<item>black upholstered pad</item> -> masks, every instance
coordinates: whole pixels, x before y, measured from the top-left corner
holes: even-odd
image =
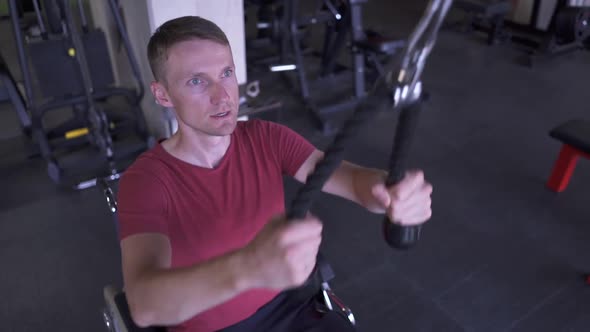
[[[562,142],[580,150],[590,153],[590,120],[575,119],[566,122],[562,124],[550,131],[550,136],[559,140]]]

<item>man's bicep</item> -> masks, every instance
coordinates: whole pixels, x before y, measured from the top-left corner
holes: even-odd
[[[144,273],[151,270],[169,268],[171,265],[171,248],[169,239],[166,235],[158,233],[142,233],[129,236],[121,240],[122,267],[125,286],[132,286],[139,277]]]
[[[123,177],[121,181],[118,196],[118,209],[117,213],[118,217],[119,235],[121,240],[130,236],[137,234],[155,233],[168,235],[168,193],[162,181],[158,180],[154,175],[144,171],[128,171]]]

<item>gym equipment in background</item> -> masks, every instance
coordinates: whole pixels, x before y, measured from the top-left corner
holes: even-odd
[[[492,43],[503,42],[509,42],[513,45],[524,50],[527,55],[526,61],[528,65],[533,65],[536,61],[549,59],[559,55],[578,50],[590,48],[590,2],[573,0],[520,0],[516,1],[500,0],[457,0],[454,7],[468,13],[469,19],[465,22],[468,27],[488,34],[488,42]]]
[[[282,72],[290,84],[296,87],[299,96],[323,133],[331,134],[336,130],[328,117],[334,113],[353,110],[367,94],[366,82],[373,82],[383,71],[383,59],[401,50],[405,44],[404,40],[399,38],[388,38],[376,32],[365,29],[362,19],[362,6],[369,0],[319,0],[314,2],[315,10],[304,13],[301,9],[302,5],[300,0],[270,0],[266,1],[253,1],[258,5],[257,38],[249,43],[250,47],[273,46],[274,54],[262,59],[253,60],[254,65],[262,63],[267,64],[272,72]],[[322,47],[321,51],[314,51],[310,44],[313,36],[321,36]],[[316,34],[317,30],[322,28],[324,33]]]
[[[135,87],[131,88],[116,85],[104,31],[89,25],[82,1],[56,0],[33,0],[35,17],[34,24],[21,22],[16,0],[9,0],[10,15],[22,74],[25,97],[26,112],[30,115],[32,138],[39,148],[42,157],[46,160],[49,176],[57,184],[82,189],[96,184],[96,178],[105,177],[116,180],[120,172],[140,153],[155,142],[148,132],[140,103],[145,93],[138,65],[133,53],[117,0],[107,0],[116,29],[130,65]],[[78,14],[74,15],[72,2],[77,4]]]
[[[553,191],[557,192],[561,192],[565,190],[574,171],[579,156],[590,160],[590,120],[574,119],[566,122],[552,129],[549,134],[553,138],[561,142],[562,144],[561,150],[553,168],[553,170],[547,183],[547,187]]]
[[[466,13],[463,24],[461,24],[466,31],[470,32],[474,30],[483,32],[487,34],[487,44],[492,45],[507,40],[509,37],[504,28],[506,17],[512,9],[512,1],[508,0],[498,0],[494,1],[482,0],[456,0],[453,7]]]

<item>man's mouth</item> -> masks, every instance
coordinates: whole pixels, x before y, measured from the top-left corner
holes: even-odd
[[[218,118],[222,118],[227,116],[232,112],[228,111],[226,112],[222,112],[212,115],[212,117]]]

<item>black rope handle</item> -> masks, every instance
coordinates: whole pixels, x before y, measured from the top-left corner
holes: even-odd
[[[287,220],[304,218],[311,207],[315,199],[334,170],[338,168],[343,159],[344,148],[361,127],[384,108],[394,108],[391,102],[395,101],[394,105],[400,108],[400,115],[389,166],[390,171],[386,181],[386,185],[395,185],[403,178],[408,151],[415,131],[422,96],[421,89],[417,84],[421,84],[419,79],[427,57],[435,42],[437,33],[444,18],[453,0],[431,0],[424,15],[415,30],[411,35],[403,52],[395,54],[390,60],[371,91],[357,106],[352,116],[346,122],[343,128],[336,136],[332,144],[326,149],[324,157],[317,165],[313,173],[309,175],[305,185],[300,188],[287,214]],[[421,227],[417,226],[406,227],[384,220],[384,236],[388,244],[396,248],[404,249],[414,244],[419,239]],[[328,280],[322,267],[327,265],[321,261],[319,255],[318,263],[321,278],[325,284]]]
[[[406,164],[411,145],[417,125],[422,106],[422,102],[419,100],[401,109],[390,157],[389,168],[389,172],[385,182],[386,187],[396,186],[404,178],[406,170]],[[419,240],[422,225],[404,226],[394,223],[386,216],[383,221],[383,234],[386,241],[390,246],[399,249],[406,249],[412,246]]]
[[[326,149],[324,157],[317,165],[313,173],[309,175],[304,185],[300,188],[287,213],[287,220],[291,222],[295,219],[300,219],[304,218],[329,177],[342,162],[344,153],[344,149],[360,129],[366,123],[384,108],[391,104],[388,99],[381,94],[376,93],[367,97],[361,101],[350,118],[345,123],[343,127],[335,137],[333,143]],[[334,277],[334,273],[331,267],[323,257],[321,253],[318,253],[315,270],[319,275],[322,284],[326,283]]]
[[[313,173],[309,175],[306,182],[298,191],[287,214],[287,220],[302,219],[311,208],[316,198],[331,175],[339,166],[343,160],[344,148],[368,120],[372,118],[391,103],[382,94],[373,94],[361,102],[351,117],[347,120],[342,129],[336,136],[332,144],[326,149],[324,157],[317,165]],[[419,114],[422,106],[419,100],[401,108],[389,163],[389,172],[384,185],[388,187],[398,184],[404,177],[407,158],[419,118]],[[420,236],[421,226],[403,226],[391,222],[386,216],[383,225],[384,240],[392,247],[399,249],[407,249],[417,242]]]
[[[326,149],[324,157],[317,165],[313,173],[309,175],[305,184],[298,191],[287,214],[287,220],[303,219],[310,209],[315,199],[332,173],[338,168],[343,159],[344,149],[350,141],[359,131],[361,127],[388,105],[391,105],[391,100],[384,96],[379,94],[374,94],[362,100],[356,108],[353,114],[345,123],[343,127],[335,137],[331,145]]]
[[[391,108],[391,101],[381,93],[374,93],[367,97],[358,105],[353,114],[345,123],[325,152],[324,158],[318,162],[314,171],[308,177],[305,184],[299,189],[287,213],[287,219],[291,222],[295,219],[303,219],[311,208],[315,199],[332,173],[338,168],[343,159],[344,149],[350,141],[368,121],[387,107]],[[386,180],[386,186],[394,185],[403,179],[407,156],[417,123],[420,106],[420,100],[413,104],[402,108],[399,118],[389,166],[390,171]],[[403,226],[391,223],[386,216],[383,225],[384,239],[392,248],[403,249],[410,248],[419,238],[421,226]],[[323,256],[318,252],[316,269],[323,284],[334,278],[334,272]],[[380,87],[386,87],[383,83]]]

